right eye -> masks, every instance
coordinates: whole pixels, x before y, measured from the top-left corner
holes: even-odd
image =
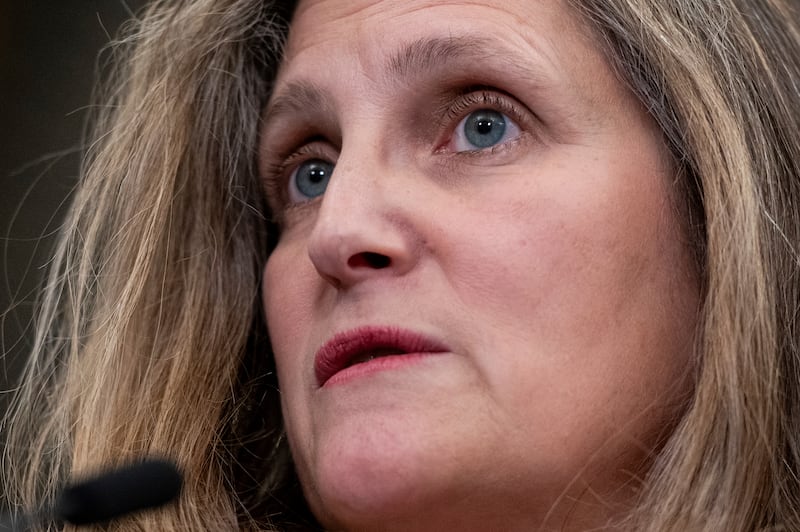
[[[300,163],[290,175],[288,184],[290,201],[293,203],[301,203],[309,201],[321,195],[325,192],[329,180],[334,168],[334,164],[320,159],[310,159]]]

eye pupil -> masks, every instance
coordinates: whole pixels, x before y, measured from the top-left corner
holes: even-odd
[[[476,125],[478,133],[482,135],[486,135],[490,133],[493,125],[493,122],[490,120],[484,120],[477,121]]]
[[[506,128],[506,122],[502,114],[496,111],[490,110],[479,110],[470,114],[464,123],[464,133],[468,141],[477,148],[487,148],[496,144],[503,138]]]
[[[312,183],[317,184],[323,181],[326,177],[327,173],[324,169],[316,167],[309,168],[308,177]]]

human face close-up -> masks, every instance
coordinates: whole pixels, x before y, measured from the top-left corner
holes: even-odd
[[[327,529],[477,529],[508,530],[600,528],[629,507],[652,455],[688,400],[699,287],[681,217],[672,166],[658,128],[610,68],[591,32],[564,3],[553,0],[512,0],[493,2],[303,0],[294,15],[283,62],[265,112],[259,161],[281,236],[264,269],[263,301],[278,373],[285,425],[303,491],[315,515]]]

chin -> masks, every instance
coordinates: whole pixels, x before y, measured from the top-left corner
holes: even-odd
[[[367,434],[339,434],[325,441],[319,448],[324,450],[305,472],[306,495],[315,514],[327,529],[367,530],[405,528],[414,521],[414,516],[428,513],[433,503],[440,498],[434,494],[441,494],[445,478],[449,477],[448,472],[442,470],[442,462],[416,438],[407,436],[404,440],[379,431],[373,431]]]
[[[481,468],[472,449],[461,439],[420,438],[417,432],[404,432],[402,436],[384,427],[360,433],[340,427],[319,440],[321,452],[299,468],[306,497],[314,514],[326,530],[372,531],[506,530],[510,531],[584,529],[596,527],[598,521],[607,522],[618,508],[607,505],[611,499],[586,497],[601,485],[581,477],[578,464],[561,464],[565,470],[547,460],[527,465],[512,456],[505,460],[496,448],[490,453],[496,460],[492,469]],[[603,468],[599,471],[583,471],[606,479],[609,472]],[[624,497],[626,505],[629,496],[616,489],[613,494]],[[620,484],[630,483],[626,475]]]

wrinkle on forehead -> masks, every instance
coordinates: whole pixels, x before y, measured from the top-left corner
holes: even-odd
[[[504,3],[476,0],[402,0],[301,0],[293,20],[285,61],[289,62],[304,50],[317,46],[325,46],[326,42],[341,39],[346,40],[350,47],[349,53],[358,58],[365,71],[369,71],[378,57],[385,57],[387,43],[382,28],[385,24],[402,27],[404,17],[423,11],[435,10],[425,16],[436,24],[445,36],[448,31],[463,32],[458,21],[446,15],[437,20],[436,8],[480,9],[479,20],[489,22],[499,31],[495,36],[511,43],[525,44],[539,48],[536,42],[542,40],[541,32],[536,31],[540,21],[546,20],[545,24],[557,24],[565,30],[569,27],[574,28],[578,17],[563,16],[565,11],[573,12],[562,0],[521,0]],[[409,39],[418,28],[414,25],[409,25]]]
[[[605,55],[597,46],[597,36],[569,3],[560,0],[450,1],[424,0],[301,0],[292,23],[285,56],[276,83],[272,103],[280,103],[281,95],[293,90],[296,83],[311,84],[327,94],[327,107],[345,101],[363,106],[370,105],[370,112],[382,112],[397,95],[397,90],[415,79],[404,75],[430,65],[456,77],[461,65],[485,65],[517,84],[510,92],[533,98],[542,89],[550,91],[543,99],[536,96],[535,102],[541,111],[543,104],[558,112],[559,122],[567,123],[580,112],[580,122],[596,126],[615,118],[614,108],[639,103],[610,67]],[[371,94],[369,102],[361,97]]]

